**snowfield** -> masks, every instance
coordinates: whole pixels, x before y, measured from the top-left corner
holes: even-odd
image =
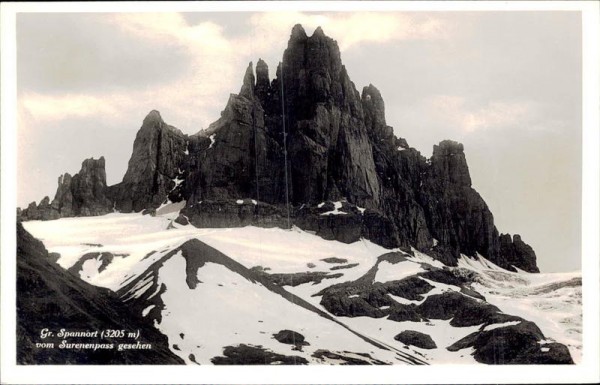
[[[154,286],[147,271],[158,261],[164,261],[158,272],[158,286],[164,285],[165,291],[156,290],[150,297],[158,296],[164,305],[160,312],[160,320],[154,319],[155,326],[168,337],[171,350],[190,364],[210,364],[212,358],[223,355],[223,347],[243,344],[262,347],[278,354],[301,357],[312,363],[341,363],[335,356],[315,358],[316,350],[342,353],[365,360],[365,354],[378,361],[395,364],[408,362],[401,358],[403,353],[428,363],[475,363],[472,348],[451,352],[445,348],[479,329],[483,326],[452,327],[449,320],[431,320],[427,322],[398,322],[383,318],[330,316],[331,320],[293,303],[258,282],[254,282],[220,264],[206,262],[197,272],[198,285],[191,289],[186,283],[186,261],[180,252],[164,260],[169,253],[191,239],[198,239],[247,268],[271,274],[319,273],[332,276],[282,288],[328,314],[318,293],[333,285],[356,280],[374,271],[373,284],[395,281],[427,271],[429,265],[441,269],[443,264],[413,249],[414,256],[406,255],[401,262],[378,261],[378,257],[391,251],[366,240],[348,244],[326,240],[297,228],[289,230],[252,227],[211,229],[180,225],[173,222],[179,213],[180,205],[169,203],[157,210],[157,216],[114,213],[98,217],[66,218],[50,221],[29,221],[22,224],[31,234],[42,241],[50,253],[60,253],[57,263],[64,269],[75,269],[81,278],[89,283],[116,291],[138,280],[126,299],[134,302]],[[575,363],[581,361],[582,334],[581,273],[533,274],[507,271],[480,257],[474,259],[462,256],[456,270],[475,273],[476,279],[473,288],[504,313],[519,316],[537,324],[548,340],[566,344]],[[394,340],[394,336],[404,330],[412,330],[429,335],[438,347],[434,349],[423,349]],[[410,300],[390,294],[390,299],[404,305],[420,305],[430,296],[450,291],[460,292],[460,287],[421,278],[434,287],[419,300]],[[309,344],[298,349],[276,340],[273,335],[285,329],[301,333]],[[140,312],[143,317],[149,317],[157,311],[156,304],[147,303]],[[484,326],[488,330],[516,324],[509,323]],[[388,348],[379,348],[358,335],[375,341]],[[337,206],[332,214],[342,214]]]
[[[255,284],[232,272],[221,265],[208,263],[198,271],[198,279],[202,282],[194,289],[190,289],[185,282],[185,261],[181,255],[176,255],[167,262],[159,272],[160,282],[168,288],[162,297],[166,305],[161,323],[157,326],[169,339],[171,346],[177,346],[174,352],[190,363],[209,363],[211,358],[222,355],[223,347],[236,345],[240,343],[261,346],[279,354],[303,357],[316,363],[320,362],[311,356],[318,348],[334,351],[367,352],[378,358],[390,362],[396,362],[394,352],[376,348],[337,324],[288,301],[259,284]],[[296,331],[304,336],[309,345],[303,347],[302,351],[292,350],[293,346],[278,342],[272,335],[286,329]],[[189,360],[190,354],[194,356],[194,361]]]

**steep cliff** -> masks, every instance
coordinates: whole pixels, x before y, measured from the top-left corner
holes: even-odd
[[[179,184],[175,181],[183,177],[181,167],[186,156],[186,136],[179,130],[165,123],[158,111],[151,111],[145,118],[142,125],[135,138],[132,155],[129,161],[128,168],[122,182],[111,188],[111,195],[116,204],[116,208],[120,211],[128,212],[133,211],[137,212],[150,207],[154,208],[165,202],[168,194],[172,192]]]

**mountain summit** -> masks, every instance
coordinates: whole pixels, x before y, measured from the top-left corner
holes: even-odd
[[[441,140],[428,160],[386,125],[384,97],[371,83],[359,93],[342,64],[338,44],[319,28],[310,36],[296,24],[272,82],[266,61],[250,62],[243,74],[239,93],[231,94],[218,120],[202,131],[188,136],[164,121],[158,111],[151,111],[141,123],[123,181],[107,187],[103,158],[85,160],[78,174],[61,176],[54,200],[48,197],[20,212],[17,224],[17,360],[22,364],[258,364],[476,364],[572,364],[581,361],[581,273],[538,274],[534,250],[517,235],[499,234],[488,206],[472,186],[464,145],[451,140]],[[40,329],[86,331],[108,330],[109,334],[49,338],[39,345]],[[62,345],[84,348],[63,352]]]
[[[293,29],[274,79],[270,82],[268,64],[259,58],[255,69],[251,62],[245,72],[239,94],[231,94],[221,117],[205,130],[194,135],[186,135],[163,121],[158,111],[149,112],[137,134],[127,171],[121,183],[105,187],[104,160],[86,165],[79,174],[82,184],[65,186],[69,174],[62,179],[52,205],[47,198],[38,205],[34,203],[19,213],[22,220],[97,215],[116,210],[122,212],[152,211],[169,202],[186,202],[177,223],[206,227],[236,227],[250,225],[269,227],[287,227],[294,225],[323,237],[349,243],[365,238],[385,247],[425,252],[447,265],[455,266],[461,254],[472,257],[479,255],[506,269],[538,272],[535,252],[517,235],[499,234],[488,206],[472,185],[463,145],[446,139],[436,145],[430,159],[426,159],[404,139],[394,136],[394,129],[386,124],[384,100],[376,87],[370,84],[358,92],[342,62],[337,42],[326,35],[319,26],[310,37],[298,23]]]

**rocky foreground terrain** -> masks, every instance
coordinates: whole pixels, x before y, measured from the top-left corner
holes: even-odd
[[[239,93],[232,94],[220,118],[207,129],[191,136],[164,122],[158,110],[149,112],[137,133],[126,173],[119,184],[107,186],[104,158],[84,160],[78,174],[60,176],[54,200],[47,197],[18,211],[19,360],[23,363],[87,362],[92,363],[283,364],[369,364],[471,362],[494,364],[569,364],[579,359],[581,344],[581,275],[539,275],[534,250],[517,235],[500,234],[487,205],[473,187],[462,144],[446,139],[434,147],[432,156],[426,159],[386,124],[383,97],[372,84],[358,92],[342,63],[337,43],[318,28],[311,37],[297,24],[272,81],[265,61],[247,67]],[[64,355],[36,349],[34,339],[42,324],[68,322],[81,328],[111,328],[120,319],[127,328],[135,329],[157,349],[140,355],[107,352],[89,355]],[[34,308],[48,309],[36,320]]]

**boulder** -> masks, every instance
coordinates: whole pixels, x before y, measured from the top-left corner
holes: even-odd
[[[305,337],[301,334],[297,332],[290,330],[284,329],[273,335],[276,340],[281,343],[286,344],[298,346],[304,346],[311,345],[305,341]]]
[[[438,347],[433,340],[429,335],[419,332],[411,330],[405,330],[400,333],[393,338],[407,345],[411,345],[419,348],[426,349],[435,349]]]

